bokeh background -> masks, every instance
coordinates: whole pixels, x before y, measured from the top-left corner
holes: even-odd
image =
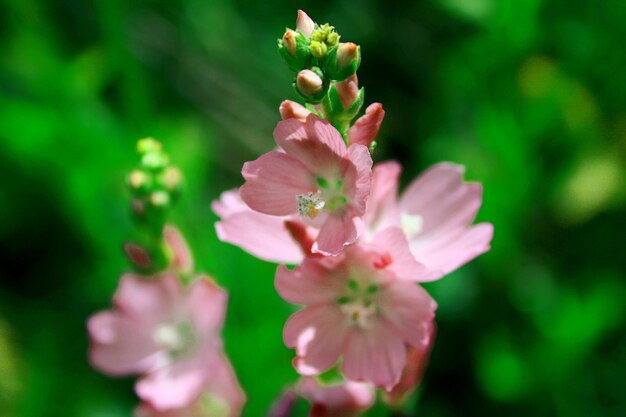
[[[626,416],[625,247],[626,211],[626,4],[621,0],[575,2],[563,0],[286,1],[212,0],[1,0],[0,13],[0,227],[2,265],[0,287],[0,417],[84,416],[88,417],[129,416],[136,402],[131,379],[112,380],[93,371],[86,361],[85,319],[93,312],[108,307],[120,274],[129,269],[120,247],[133,236],[125,174],[136,165],[135,140],[150,135],[162,140],[172,159],[186,174],[186,190],[173,218],[188,237],[199,265],[231,291],[225,344],[249,398],[244,416],[263,416],[272,401],[295,376],[290,363],[293,354],[282,345],[280,329],[293,308],[280,300],[273,288],[273,266],[216,239],[210,203],[221,191],[241,185],[240,166],[271,148],[278,105],[285,98],[297,99],[291,87],[292,76],[276,52],[276,40],[287,25],[293,27],[297,8],[304,8],[317,22],[331,21],[345,39],[362,44],[363,62],[359,72],[367,102],[382,101],[387,112],[374,160],[398,159],[404,164],[403,185],[431,164],[445,159],[466,165],[466,178],[484,183],[484,204],[478,219],[494,222],[496,232],[492,251],[427,288],[438,302],[438,337],[413,415],[426,417],[479,416]]]

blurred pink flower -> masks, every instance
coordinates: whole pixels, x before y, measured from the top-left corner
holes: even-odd
[[[218,364],[221,341],[219,334],[224,318],[226,302],[226,293],[207,277],[198,277],[188,288],[184,287],[172,272],[148,279],[132,274],[124,275],[114,296],[114,310],[98,312],[89,319],[87,325],[91,341],[89,355],[92,366],[109,375],[121,375],[142,374],[135,386],[137,395],[158,410],[165,410],[185,406],[195,399],[216,371]]]
[[[435,280],[452,271],[490,249],[490,245],[493,235],[493,226],[489,223],[471,225],[482,203],[482,186],[478,183],[467,183],[463,181],[464,166],[448,163],[440,163],[433,166],[416,178],[405,190],[399,198],[397,197],[398,179],[401,169],[400,164],[394,161],[377,164],[374,170],[372,188],[365,218],[366,228],[364,239],[369,242],[380,231],[390,227],[400,227],[408,240],[411,252],[415,259],[430,270],[431,274],[421,278],[420,282]]]
[[[231,365],[226,356],[222,354],[215,363],[211,377],[204,385],[200,394],[201,395],[188,405],[181,408],[172,409],[164,411],[159,410],[149,403],[143,403],[136,409],[135,413],[136,417],[236,417],[240,415],[246,398],[239,384]]]
[[[357,144],[346,147],[341,135],[330,123],[310,113],[305,122],[295,119],[280,121],[274,132],[274,138],[280,149],[266,153],[254,161],[245,163],[241,171],[246,181],[240,190],[241,198],[251,209],[266,214],[277,216],[298,214],[304,219],[315,219],[319,214],[319,231],[312,248],[312,252],[327,255],[337,255],[344,247],[356,241],[363,229],[362,220],[370,190],[372,160],[367,147]]]
[[[298,386],[298,392],[312,404],[310,417],[349,417],[356,416],[368,409],[374,404],[375,398],[375,392],[374,388],[371,384],[360,382],[347,381],[337,384],[328,385],[320,383],[315,377],[304,377]]]
[[[304,305],[303,309],[292,315],[285,325],[283,335],[286,346],[296,349],[297,358],[295,362],[298,371],[304,375],[316,375],[330,368],[342,357],[342,370],[347,379],[367,382],[390,389],[399,382],[407,357],[407,346],[422,347],[430,343],[429,327],[437,305],[421,287],[410,282],[429,272],[415,261],[409,252],[404,236],[398,228],[390,228],[378,234],[371,244],[351,245],[337,257],[307,258],[300,267],[293,270],[280,266],[276,274],[275,286],[281,297],[291,303]]]

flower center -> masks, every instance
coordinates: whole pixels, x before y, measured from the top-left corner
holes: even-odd
[[[354,326],[363,329],[368,327],[370,320],[378,314],[378,307],[375,301],[375,297],[378,290],[378,286],[374,284],[368,284],[360,283],[355,280],[351,279],[348,284],[347,294],[336,300],[349,323]]]
[[[306,194],[300,194],[296,196],[299,216],[314,218],[318,215],[319,211],[323,209],[328,212],[334,212],[343,208],[348,204],[348,199],[343,192],[343,180],[329,180],[319,176],[316,181],[319,188],[315,193],[309,192]]]
[[[308,217],[312,219],[316,217],[319,212],[325,205],[325,201],[321,199],[321,193],[322,192],[318,191],[315,193],[310,192],[305,195],[301,194],[296,196],[298,207],[298,212],[300,216],[304,216]]]
[[[418,234],[422,232],[423,226],[423,219],[421,215],[415,214],[410,214],[406,212],[403,212],[400,219],[401,225],[403,231],[409,238]]]
[[[181,322],[177,324],[165,323],[158,326],[154,332],[153,339],[158,346],[165,351],[172,357],[176,357],[184,354],[190,351],[194,344],[195,338],[191,326],[185,322]]]

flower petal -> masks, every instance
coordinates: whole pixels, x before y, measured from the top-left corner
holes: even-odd
[[[383,323],[379,320],[371,323],[370,327],[363,331],[352,331],[349,336],[344,356],[343,371],[349,380],[370,382],[376,386],[383,387],[389,390],[398,383],[406,362],[406,348],[403,340]]]
[[[277,144],[282,149],[290,156],[304,164],[308,170],[316,175],[336,175],[347,150],[340,133],[328,122],[310,114],[304,124],[296,119],[289,119],[279,122],[274,131],[274,137]]]
[[[86,323],[91,341],[89,352],[89,359],[92,366],[109,375],[127,375],[146,372],[159,362],[159,350],[150,335],[152,328],[146,328],[141,321],[136,321],[109,311],[103,311],[92,316]]]
[[[245,163],[242,170],[242,174],[246,181],[240,190],[241,199],[252,209],[262,213],[279,216],[297,213],[297,195],[316,191],[312,175],[302,163],[290,156],[278,151],[273,151],[263,155],[254,161]],[[291,119],[285,122],[294,121]]]
[[[390,225],[395,225],[394,216],[397,211],[396,195],[397,195],[399,175],[402,169],[401,165],[395,161],[389,161],[376,164],[373,170],[371,190],[364,219],[368,230],[373,233]]]
[[[302,265],[293,270],[289,270],[283,266],[279,266],[276,272],[275,285],[277,291],[282,298],[291,303],[305,305],[311,305],[323,303],[331,303],[342,296],[345,289],[345,283],[330,274],[330,271],[323,266],[322,263],[311,260],[306,260]]]
[[[401,337],[404,341],[413,346],[418,347],[426,345],[430,339],[430,324],[434,318],[437,305],[427,292],[423,288],[416,284],[407,282],[396,281],[381,289],[378,300],[381,314],[394,330],[397,335]]]
[[[452,230],[468,226],[473,220],[482,202],[482,186],[477,183],[464,183],[462,177],[464,170],[463,166],[447,163],[439,163],[426,171],[410,184],[401,197],[399,203],[399,208],[402,213],[421,216],[423,223],[419,236],[423,236],[448,232]]]
[[[372,158],[367,148],[361,145],[352,145],[348,150],[348,156],[351,163],[348,167],[344,175],[345,181],[345,187],[344,191],[349,199],[349,203],[355,213],[360,216],[365,213],[367,200],[370,194],[372,179]]]
[[[286,217],[271,216],[253,211],[246,207],[246,211],[233,214],[223,218],[215,226],[219,239],[237,246],[257,257],[272,262],[294,264],[300,263],[305,255],[285,225]]]
[[[312,253],[319,253],[326,256],[339,254],[345,246],[352,244],[358,239],[364,228],[362,218],[350,215],[348,212],[342,215],[344,216],[329,215],[327,219],[322,226],[315,242],[312,248]]]
[[[401,280],[421,282],[436,277],[442,277],[442,271],[434,271],[430,269],[425,265],[417,261],[411,251],[405,235],[399,227],[390,227],[376,234],[372,240],[372,245],[378,248],[380,252],[387,253],[390,257],[390,264],[386,266],[386,270],[393,272],[397,278]]]
[[[225,290],[218,286],[207,276],[198,276],[188,288],[187,299],[185,305],[187,312],[193,323],[197,334],[217,338],[224,321],[226,309],[227,297]]]
[[[345,345],[347,330],[342,313],[332,305],[320,305],[312,307],[307,307],[293,314],[286,322],[283,333],[284,342],[288,347],[295,348],[297,354],[296,367],[301,374],[318,374],[328,369],[335,364]]]
[[[444,235],[439,236],[437,239],[415,239],[409,242],[410,247],[415,258],[425,263],[428,268],[432,270],[438,270],[446,274],[454,270],[478,256],[486,252],[490,249],[490,245],[493,235],[493,225],[489,223],[481,223],[466,229],[460,229]],[[420,280],[420,282],[432,281],[438,277],[434,276],[429,278]]]

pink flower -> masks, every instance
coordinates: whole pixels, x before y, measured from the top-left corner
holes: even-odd
[[[299,393],[313,405],[309,417],[347,417],[356,416],[368,409],[374,404],[375,398],[375,391],[373,386],[369,384],[360,382],[346,381],[338,384],[326,385],[319,382],[316,378],[310,377],[305,377],[301,381],[298,387]]]
[[[312,252],[327,255],[337,254],[346,246],[356,241],[363,229],[362,219],[370,189],[372,159],[366,146],[355,144],[347,148],[339,132],[329,123],[311,114],[304,123],[294,118],[279,122],[274,132],[274,137],[280,150],[269,152],[254,161],[245,163],[242,172],[246,182],[240,189],[241,197],[250,208],[261,213],[277,216],[298,214],[306,221],[319,217],[320,229],[312,248]]]
[[[259,258],[279,263],[294,264],[300,263],[304,257],[303,251],[296,243],[286,223],[294,216],[272,216],[251,210],[241,199],[238,190],[223,192],[218,201],[212,202],[212,209],[222,219],[214,225],[219,239],[238,246]]]
[[[226,298],[226,293],[207,277],[198,278],[186,289],[173,274],[168,273],[148,279],[132,274],[124,275],[114,296],[114,310],[97,313],[89,319],[87,324],[91,342],[89,356],[91,364],[100,371],[110,375],[142,374],[135,386],[137,395],[160,411],[186,406],[198,396],[206,383],[211,379],[217,367],[221,345],[219,334],[224,318]]]
[[[378,234],[374,240],[375,244],[350,246],[337,257],[307,258],[300,267],[293,270],[280,266],[277,271],[275,285],[281,297],[291,303],[304,305],[303,309],[292,315],[285,325],[283,336],[286,345],[297,350],[296,368],[302,375],[316,375],[332,367],[342,357],[342,370],[347,379],[367,382],[390,389],[399,382],[407,357],[407,346],[420,347],[427,345],[430,340],[429,326],[434,316],[436,304],[424,290],[412,281],[428,271],[416,262],[408,251],[404,236],[398,228],[390,228]]]
[[[199,397],[185,407],[162,411],[157,409],[149,403],[144,403],[139,406],[135,413],[136,417],[236,417],[240,415],[246,398],[239,384],[231,365],[226,356],[222,354],[215,363],[211,377],[205,384]]]
[[[439,163],[428,169],[412,182],[398,199],[397,196],[398,182],[401,166],[397,162],[392,161],[376,165],[374,171],[371,193],[365,218],[367,228],[363,238],[368,242],[380,231],[390,227],[400,227],[408,240],[411,252],[416,260],[432,271],[429,277],[425,277],[419,281],[435,280],[452,271],[490,249],[490,242],[493,236],[493,226],[489,223],[471,225],[482,203],[482,186],[477,183],[467,183],[463,181],[464,166],[448,163]]]

